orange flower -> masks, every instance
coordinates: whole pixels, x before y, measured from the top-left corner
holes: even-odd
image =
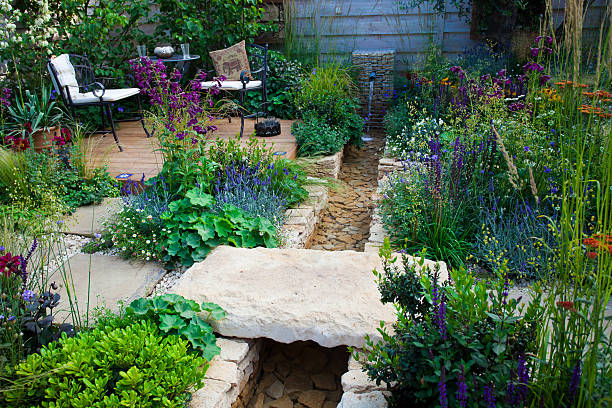
[[[574,306],[573,302],[569,301],[557,301],[556,306],[568,310],[572,312],[576,312],[577,311],[575,307]]]
[[[586,238],[583,240],[583,244],[590,247],[597,248],[601,245],[601,242],[597,239],[593,237],[588,237],[590,238]]]
[[[612,235],[608,234],[596,234],[591,237],[601,243],[612,243]]]
[[[584,91],[586,92],[582,92],[583,95],[591,98],[595,95],[593,92],[588,92]]]
[[[591,251],[590,251],[586,253],[586,256],[591,259],[596,259],[598,255],[597,256],[597,252]]]

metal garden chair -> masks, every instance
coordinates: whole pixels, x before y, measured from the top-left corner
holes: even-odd
[[[96,132],[106,134],[105,117],[108,119],[114,139],[120,151],[123,151],[118,139],[115,127],[115,122],[132,121],[140,120],[147,137],[151,137],[145,126],[139,94],[139,88],[107,88],[110,78],[96,78],[93,68],[87,57],[73,54],[63,54],[57,57],[49,59],[47,67],[56,91],[61,97],[65,105],[70,108],[72,115],[76,117],[75,108],[99,105],[102,119],[102,129]],[[129,98],[137,96],[139,117],[131,118],[117,121],[113,119],[111,105],[116,102]]]

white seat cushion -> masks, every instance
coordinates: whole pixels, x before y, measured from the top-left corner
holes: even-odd
[[[139,88],[126,88],[124,89],[106,89],[102,98],[103,102],[113,102],[121,100],[135,95],[140,92]],[[74,104],[82,104],[100,102],[100,97],[95,96],[93,92],[88,92],[86,93],[80,93],[72,94],[71,92],[71,97]],[[96,94],[100,95],[101,91],[96,90]]]
[[[221,82],[219,89],[224,90],[239,90],[243,89],[243,84],[239,81],[226,80]],[[258,80],[253,80],[246,84],[246,89],[254,89],[262,87],[262,81]],[[201,82],[202,88],[207,89],[212,88],[219,85],[217,81],[205,81]]]
[[[56,72],[59,83],[59,88],[61,89],[61,93],[65,91],[65,87],[68,86],[71,94],[74,94],[79,92],[78,84],[74,67],[71,63],[68,54],[61,54],[61,55],[51,60],[51,64],[52,64]]]

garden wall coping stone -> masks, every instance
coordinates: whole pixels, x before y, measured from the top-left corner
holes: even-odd
[[[320,178],[330,178],[337,179],[342,165],[342,161],[346,145],[340,151],[332,155],[313,158],[299,158],[295,160],[304,166],[307,174],[310,176]]]
[[[324,186],[315,184],[303,187],[308,191],[309,195],[307,199],[297,207],[289,209],[285,212],[286,219],[281,231],[282,243],[282,248],[307,248],[310,244],[320,218],[321,213],[328,203],[328,188]]]

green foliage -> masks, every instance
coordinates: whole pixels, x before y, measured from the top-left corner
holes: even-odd
[[[471,249],[469,237],[475,226],[470,220],[470,213],[463,202],[459,200],[452,200],[448,191],[433,197],[425,179],[415,169],[408,169],[403,172],[391,175],[389,183],[379,204],[384,226],[395,246],[414,252],[426,247],[428,255],[434,260],[444,261],[455,267],[463,265]]]
[[[35,187],[32,192],[36,201],[41,200],[36,198],[43,190],[50,191],[70,209],[74,209],[81,206],[100,203],[104,197],[117,195],[117,183],[111,178],[106,170],[101,168],[93,169],[89,178],[82,178],[77,171],[59,157],[53,154],[28,152],[26,156],[28,160],[27,168],[28,184]]]
[[[215,199],[204,191],[204,185],[189,190],[183,199],[175,201],[170,204],[167,212],[161,215],[166,227],[162,231],[161,241],[166,254],[163,261],[170,262],[178,261],[183,265],[189,267],[195,262],[203,260],[213,248],[219,245],[229,245],[248,248],[259,246],[273,247],[277,246],[276,235],[277,231],[273,224],[266,218],[248,216],[242,211],[230,205],[225,206],[221,213],[214,214],[209,211]]]
[[[271,50],[268,51],[268,62],[269,68],[266,86],[268,103],[268,115],[282,119],[293,119],[297,117],[297,109],[294,102],[295,94],[298,90],[305,72],[305,69],[299,61],[289,59],[279,52]],[[261,107],[261,93],[257,92],[250,92],[245,99],[245,107],[248,112],[257,112]],[[251,57],[251,67],[258,61]]]
[[[203,3],[196,0],[161,0],[159,3],[160,13],[153,17],[153,21],[158,24],[155,32],[157,40],[168,42],[174,45],[182,43],[190,43],[190,53],[200,55],[207,61],[209,51],[227,47],[243,40],[249,42],[262,33],[274,31],[277,27],[260,22],[263,16],[262,0],[210,0]]]
[[[300,147],[298,152],[300,156],[330,155],[340,151],[347,141],[347,140],[341,132],[327,124],[311,116],[303,122],[296,122],[293,127],[292,132],[295,137],[297,142]]]
[[[41,89],[40,99],[36,93],[25,90],[22,96],[20,91],[13,105],[7,108],[10,117],[9,122],[10,135],[17,135],[25,139],[29,138],[31,147],[34,143],[30,136],[40,130],[47,130],[52,127],[58,125],[63,116],[62,111],[50,97],[51,92],[48,87],[44,86]]]
[[[190,389],[194,386],[201,386],[207,366],[206,360],[188,352],[189,343],[176,336],[163,336],[153,322],[139,321],[122,328],[99,327],[89,332],[83,332],[73,338],[68,338],[64,335],[60,341],[46,346],[40,354],[32,354],[8,374],[10,386],[0,399],[8,407],[73,407],[77,408],[133,406],[146,407],[184,407],[190,397]]]
[[[143,42],[146,38],[145,34],[140,28],[140,24],[145,23],[153,3],[149,0],[138,0],[127,3],[115,0],[101,0],[96,7],[91,7],[90,3],[77,0],[62,3],[65,13],[71,13],[77,17],[78,24],[65,24],[59,28],[64,30],[60,35],[62,40],[60,44],[63,52],[87,55],[95,68],[97,75],[107,77],[115,77],[123,81],[129,69],[128,60],[136,55],[134,44]]]
[[[278,191],[286,197],[286,205],[291,206],[300,203],[308,197],[308,192],[302,187],[306,182],[306,175],[302,168],[295,161],[275,156],[273,148],[266,145],[265,141],[250,137],[246,146],[242,144],[240,138],[236,137],[227,140],[221,139],[216,140],[210,147],[208,151],[208,157],[218,170],[215,181],[221,182],[227,169],[233,166],[237,168],[244,166],[251,169],[258,166],[261,180],[270,179],[274,190]],[[209,194],[213,194],[213,181],[212,177],[207,179],[210,184]],[[288,171],[279,171],[284,168]]]
[[[363,119],[356,113],[360,102],[355,98],[356,92],[356,86],[351,76],[349,69],[338,64],[331,64],[316,68],[303,79],[300,89],[295,98],[295,102],[301,115],[304,120],[318,120],[324,124],[328,125],[340,135],[341,139],[358,146],[362,146]],[[312,147],[306,147],[307,152],[324,150]],[[310,142],[312,138],[306,138],[304,142]],[[327,138],[328,142],[331,136],[329,133]]]
[[[208,361],[220,353],[220,349],[216,344],[216,340],[212,328],[208,322],[212,319],[221,321],[225,316],[224,310],[214,303],[205,302],[200,305],[196,302],[175,294],[165,294],[154,298],[140,298],[133,301],[126,310],[127,317],[133,317],[141,319],[152,320],[158,325],[159,329],[167,335],[176,335],[187,339],[193,349],[198,351]],[[197,313],[205,313],[206,317],[202,318]]]
[[[403,255],[400,267],[392,255],[388,240],[381,250],[384,271],[376,273],[383,302],[393,302],[398,309],[396,322],[391,331],[385,326],[378,330],[384,339],[380,342],[367,341],[365,368],[371,378],[392,386],[391,406],[401,407],[410,405],[435,406],[439,401],[439,381],[445,382],[449,406],[457,406],[457,389],[460,374],[463,368],[469,406],[488,406],[482,397],[484,385],[492,387],[496,401],[506,401],[508,382],[517,383],[516,375],[520,358],[526,359],[526,354],[535,350],[535,330],[542,316],[541,293],[536,293],[527,307],[508,297],[504,278],[494,282],[492,288],[464,271],[450,272],[451,284],[439,284],[439,271],[424,267],[423,258],[410,259]],[[441,313],[441,297],[445,306],[445,313]],[[445,329],[441,330],[441,320]]]

